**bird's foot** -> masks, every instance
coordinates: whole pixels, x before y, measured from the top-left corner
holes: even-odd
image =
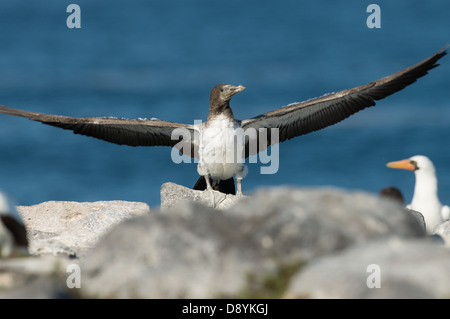
[[[206,188],[205,191],[209,192],[211,196],[211,204],[212,208],[216,208],[216,197],[214,195],[214,189],[212,189],[212,187],[210,188]]]
[[[212,203],[212,207],[215,208],[216,208],[215,202],[215,198],[214,191],[212,188],[209,188],[210,193],[211,195]]]
[[[236,197],[241,198],[245,197],[244,196],[244,195],[241,190],[239,193],[239,190],[236,194]]]
[[[206,190],[210,192],[212,201],[212,207],[215,208],[215,200],[214,191],[212,187],[210,182],[210,178],[209,175],[205,175],[205,180],[207,185]]]
[[[242,178],[238,178],[237,180],[236,178],[237,184],[237,189],[236,196],[239,198],[243,198],[244,196],[244,194],[242,192]]]

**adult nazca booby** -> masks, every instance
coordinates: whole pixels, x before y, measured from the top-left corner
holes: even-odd
[[[415,184],[413,196],[411,203],[406,207],[419,212],[424,216],[427,232],[431,233],[437,225],[441,224],[445,220],[450,219],[450,209],[447,205],[442,205],[438,197],[438,182],[434,165],[428,157],[423,155],[416,155],[406,159],[387,163],[387,167],[397,169],[404,169],[414,171],[415,175]]]
[[[316,131],[339,122],[359,111],[375,105],[375,101],[382,99],[408,86],[437,66],[436,62],[446,54],[445,47],[430,57],[410,67],[388,76],[364,85],[285,106],[246,120],[236,120],[230,107],[230,101],[233,95],[242,91],[245,87],[226,84],[215,85],[210,94],[209,114],[207,121],[200,124],[191,125],[154,119],[128,119],[101,117],[81,118],[46,114],[21,110],[0,105],[0,113],[22,117],[72,131],[76,134],[86,135],[121,145],[138,146],[169,146],[176,147],[185,155],[199,158],[198,169],[201,179],[205,176],[206,188],[212,190],[214,184],[235,177],[237,184],[237,194],[242,195],[241,182],[246,172],[244,164],[237,161],[229,163],[216,163],[213,159],[226,157],[226,153],[230,151],[225,144],[230,134],[234,134],[239,129],[269,129],[278,129],[278,139],[272,139],[270,135],[266,137],[267,141],[260,149],[258,141],[260,136],[253,140],[247,136],[244,141],[245,145],[234,145],[233,150],[244,148],[244,159],[251,155],[249,144],[256,142],[258,153],[273,144]],[[171,139],[172,132],[179,128],[187,130],[191,134],[190,147],[180,147],[183,138]]]

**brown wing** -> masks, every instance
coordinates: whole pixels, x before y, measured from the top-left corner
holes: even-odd
[[[438,66],[437,61],[447,54],[446,49],[448,45],[430,57],[417,64],[396,73],[375,81],[368,84],[298,103],[294,103],[256,117],[242,121],[242,126],[245,131],[249,128],[257,129],[269,129],[267,143],[260,148],[258,147],[257,152],[262,151],[277,141],[270,136],[270,128],[278,129],[279,138],[279,142],[316,131],[337,123],[343,120],[353,114],[368,107],[376,105],[375,101],[382,99],[400,90],[413,83],[419,78],[427,74],[428,71]],[[253,155],[255,152],[249,151],[248,142],[246,156]],[[250,137],[249,142],[256,143]]]
[[[180,149],[181,145],[179,142],[182,140],[191,144],[191,150],[194,150],[194,126],[155,119],[132,119],[110,118],[82,118],[62,116],[26,111],[0,105],[0,113],[27,118],[34,121],[68,130],[72,130],[75,134],[79,134],[94,137],[102,140],[121,145],[138,146],[175,146],[186,155],[193,157],[195,155],[193,151],[188,154],[186,144],[184,149]],[[186,133],[190,135],[190,139],[188,142],[186,136],[182,137],[177,133],[172,140],[172,132],[176,129],[184,129]]]

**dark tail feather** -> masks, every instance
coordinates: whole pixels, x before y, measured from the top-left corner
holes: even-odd
[[[27,247],[28,245],[27,233],[24,225],[20,223],[15,219],[8,215],[1,215],[0,218],[0,222],[4,224],[8,230],[12,233],[13,238],[16,245],[19,246]]]
[[[213,189],[226,194],[230,194],[235,195],[236,193],[234,179],[232,176],[230,179],[225,180],[221,180],[217,185],[213,185]],[[195,190],[205,190],[207,186],[206,185],[206,181],[204,177],[205,176],[200,176],[200,177],[193,188]],[[210,179],[211,183],[212,184],[212,179],[211,181]]]
[[[205,190],[206,188],[206,182],[204,176],[200,176],[200,177],[197,181],[193,188],[195,190]]]

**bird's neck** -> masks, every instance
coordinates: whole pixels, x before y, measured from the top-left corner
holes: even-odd
[[[413,201],[425,200],[432,201],[439,201],[438,196],[438,184],[437,179],[434,172],[428,172],[418,170],[420,171],[416,171],[415,178],[415,186],[414,190]]]
[[[232,111],[229,105],[229,102],[224,103],[220,104],[210,103],[209,113],[208,117],[208,121],[219,115],[225,116],[230,118],[230,119],[234,120],[234,116]]]

